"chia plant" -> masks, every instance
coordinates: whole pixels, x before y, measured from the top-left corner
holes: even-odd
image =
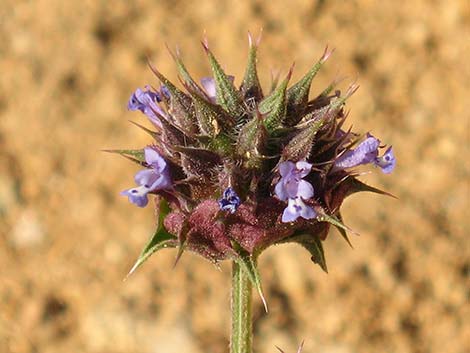
[[[165,248],[177,248],[176,262],[186,250],[193,252],[216,264],[224,260],[232,260],[232,328],[230,348],[232,353],[252,353],[252,320],[251,316],[252,286],[257,290],[267,310],[257,263],[260,254],[271,245],[297,243],[309,252],[311,260],[327,273],[327,266],[322,244],[333,225],[350,245],[340,209],[344,199],[352,194],[365,191],[389,195],[385,192],[365,184],[358,179],[360,165],[371,165],[388,174],[395,168],[395,160],[392,148],[385,148],[378,139],[369,133],[361,135],[343,127],[346,121],[345,102],[359,87],[352,83],[344,94],[335,89],[338,83],[336,79],[317,96],[308,97],[312,81],[333,51],[326,48],[320,58],[300,80],[289,87],[293,67],[281,81],[274,79],[269,90],[261,88],[257,72],[257,50],[259,43],[249,35],[248,63],[241,85],[236,87],[234,78],[224,71],[210,49],[206,39],[203,44],[213,75],[196,82],[185,67],[179,52],[171,53],[178,69],[183,88],[179,88],[149,63],[150,68],[161,83],[158,88],[137,89],[129,98],[128,109],[144,113],[152,125],[152,129],[141,126],[153,139],[147,147],[133,150],[107,150],[119,154],[143,167],[135,176],[137,186],[121,192],[137,207],[146,207],[150,197],[154,198],[157,216],[156,229],[131,270],[130,275],[154,253]]]

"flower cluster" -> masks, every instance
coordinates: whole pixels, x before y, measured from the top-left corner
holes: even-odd
[[[159,248],[179,247],[178,257],[186,250],[193,251],[214,262],[226,259],[240,261],[256,280],[256,257],[265,249],[274,244],[293,242],[300,244],[310,252],[313,260],[326,270],[326,265],[321,242],[325,239],[331,226],[335,226],[347,240],[346,227],[342,222],[340,207],[344,199],[355,192],[366,191],[386,193],[358,181],[357,167],[365,165],[377,166],[387,175],[395,168],[395,160],[391,146],[381,153],[383,147],[378,139],[369,134],[363,137],[343,128],[346,118],[344,107],[346,101],[358,88],[352,84],[344,94],[335,89],[338,82],[334,81],[316,96],[308,97],[312,81],[332,52],[327,48],[321,57],[299,81],[289,86],[292,74],[292,68],[283,80],[273,82],[271,90],[265,91],[259,83],[256,64],[258,42],[254,42],[250,36],[247,68],[240,85],[236,87],[234,77],[226,74],[206,43],[203,43],[212,71],[212,77],[205,77],[198,83],[188,72],[179,54],[171,53],[176,62],[183,88],[179,88],[150,64],[151,69],[161,83],[159,91],[147,86],[145,90],[137,89],[130,97],[128,108],[144,113],[153,125],[153,130],[140,126],[153,137],[152,144],[140,150],[113,150],[146,168],[135,175],[137,187],[121,192],[134,204],[140,207],[147,206],[149,194],[155,195],[158,218],[157,230],[139,259],[138,265]]]

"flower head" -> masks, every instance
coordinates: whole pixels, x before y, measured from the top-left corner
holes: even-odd
[[[391,147],[380,156],[380,140],[370,135],[353,149],[348,147],[359,135],[343,127],[347,116],[344,112],[345,101],[357,90],[357,85],[351,85],[343,94],[335,89],[335,81],[315,97],[309,97],[311,82],[333,51],[327,48],[320,58],[300,80],[290,85],[292,67],[283,79],[273,83],[270,92],[261,88],[257,72],[257,42],[250,38],[247,68],[239,86],[234,86],[234,78],[226,73],[209,48],[207,42],[203,43],[213,75],[198,81],[189,74],[178,52],[174,56],[182,82],[182,88],[178,88],[153,66],[150,67],[161,83],[161,91],[136,89],[128,104],[129,110],[141,110],[158,128],[156,132],[146,129],[154,139],[153,146],[138,150],[122,150],[117,152],[146,167],[135,176],[137,187],[122,192],[133,203],[141,207],[147,205],[149,194],[157,194],[157,208],[160,221],[150,249],[172,246],[195,252],[215,262],[228,259],[246,262],[244,266],[253,266],[258,255],[271,245],[289,242],[299,243],[311,253],[312,259],[326,269],[321,242],[326,238],[331,225],[344,231],[348,229],[342,222],[340,208],[345,197],[360,191],[379,191],[360,182],[350,168],[365,164],[372,164],[381,168],[384,173],[390,173],[396,164]]]
[[[128,196],[130,202],[133,203],[139,207],[145,207],[148,203],[148,199],[147,194],[153,191],[165,189],[171,187],[171,181],[167,164],[165,160],[153,149],[149,147],[144,149],[145,160],[149,167],[136,173],[135,177],[135,181],[139,186],[135,188],[128,189],[121,192],[121,195]]]

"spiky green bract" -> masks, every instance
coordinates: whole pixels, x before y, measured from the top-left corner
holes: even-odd
[[[259,102],[263,96],[263,91],[261,85],[259,81],[257,70],[257,51],[260,39],[260,36],[255,44],[252,37],[250,32],[248,35],[249,43],[249,50],[247,67],[245,73],[243,81],[241,85],[240,89],[243,95],[244,100],[250,103],[251,99],[255,101],[253,103]]]
[[[241,128],[237,143],[237,152],[242,160],[246,169],[253,169],[260,170],[263,166],[263,155],[266,145],[268,132],[263,122],[263,117],[259,112],[255,112],[254,117]]]
[[[293,67],[291,67],[287,76],[275,90],[268,96],[261,101],[259,105],[259,111],[265,115],[264,123],[268,131],[272,132],[279,128],[281,128],[285,119],[287,110],[286,98],[286,94],[287,86],[292,75]]]
[[[353,248],[352,244],[351,243],[347,234],[346,229],[343,229],[345,228],[338,225],[335,225],[336,228],[345,241],[346,241],[351,248]],[[336,215],[341,225],[343,223],[343,219],[341,213],[338,211]]]
[[[205,96],[205,92],[204,91],[194,80],[188,71],[182,60],[179,50],[178,48],[174,54],[168,46],[167,48],[170,54],[174,60],[177,66],[179,72],[183,81],[186,85],[187,86],[189,86],[191,91],[196,91],[199,95],[204,96]]]
[[[170,81],[163,75],[154,67],[149,63],[149,65],[152,71],[165,86],[170,93],[172,98],[170,102],[169,110],[169,114],[174,118],[177,125],[187,131],[192,133],[192,132],[196,131],[196,126],[194,109],[192,105],[191,98],[186,94],[179,89]]]
[[[146,166],[145,158],[143,149],[127,150],[121,149],[123,150],[116,149],[114,150],[102,150],[105,152],[111,153],[118,154],[142,166]]]
[[[271,245],[289,242],[298,243],[309,251],[313,259],[323,270],[327,269],[322,243],[326,238],[331,226],[338,228],[345,240],[349,242],[346,233],[350,229],[343,224],[340,210],[341,204],[347,196],[360,191],[383,192],[360,182],[351,171],[333,169],[334,161],[356,143],[359,135],[342,128],[348,115],[343,111],[347,99],[357,90],[357,85],[352,84],[343,96],[339,90],[332,94],[339,80],[335,80],[312,99],[309,94],[312,81],[331,53],[328,48],[308,72],[293,87],[288,87],[292,72],[292,67],[285,78],[265,96],[259,83],[256,59],[258,45],[249,35],[248,63],[240,89],[236,88],[231,77],[226,74],[205,41],[203,45],[211,68],[216,89],[216,97],[202,89],[189,73],[178,52],[173,54],[181,79],[183,88],[178,88],[152,66],[153,72],[170,93],[162,96],[161,111],[155,112],[162,124],[155,124],[157,131],[146,130],[154,139],[152,146],[168,163],[172,184],[171,189],[152,191],[168,202],[170,209],[168,215],[158,208],[165,232],[171,235],[179,248],[178,257],[186,250],[194,252],[215,263],[226,259],[235,260],[255,288],[261,289],[256,263],[259,254]],[[313,167],[303,179],[313,187],[314,196],[303,202],[314,211],[315,218],[309,219],[298,218],[292,222],[282,222],[282,216],[287,204],[274,195],[275,186],[281,179],[279,165],[286,161],[295,162],[304,161]],[[141,149],[111,151],[146,166]],[[238,201],[229,211],[218,204],[228,188]]]
[[[228,132],[234,131],[235,120],[218,105],[211,102],[191,87],[187,86],[187,88],[190,93],[194,105],[195,113],[199,128],[201,134],[215,138],[221,131]]]
[[[324,114],[319,116],[310,118],[303,124],[296,127],[297,132],[288,143],[285,147],[283,151],[283,160],[305,160],[309,157],[310,153],[316,133],[318,132],[325,122],[325,118]]]
[[[138,258],[136,262],[128,273],[128,277],[139,267],[154,253],[162,249],[167,248],[174,248],[178,246],[178,242],[177,237],[167,232],[163,226],[163,221],[166,216],[170,211],[170,209],[167,201],[159,197],[156,204],[158,215],[157,221],[156,230],[154,234],[150,239],[148,243],[144,248]]]
[[[334,121],[338,116],[345,101],[349,97],[354,93],[357,88],[358,87],[353,85],[348,90],[345,96],[334,99],[331,100],[329,104],[308,114],[301,119],[299,124],[295,126],[296,133],[284,148],[283,153],[282,160],[307,160],[310,156],[311,151],[314,146],[316,135],[323,126],[334,126]]]
[[[243,103],[241,94],[235,87],[230,79],[209,49],[207,42],[203,42],[203,46],[207,54],[214,78],[216,87],[216,102],[229,113],[237,122],[241,121],[246,113],[245,107]]]
[[[296,123],[300,120],[299,117],[302,113],[306,106],[308,101],[308,97],[311,85],[313,79],[319,71],[324,62],[329,58],[333,51],[329,51],[327,46],[322,56],[313,66],[302,79],[295,84],[288,90],[287,95],[287,109],[288,113],[287,124],[292,125]]]

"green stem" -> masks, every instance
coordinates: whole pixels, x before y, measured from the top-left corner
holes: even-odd
[[[233,261],[232,268],[232,299],[231,303],[232,317],[231,347],[230,352],[233,353],[252,353],[252,286],[247,273],[239,264]]]

